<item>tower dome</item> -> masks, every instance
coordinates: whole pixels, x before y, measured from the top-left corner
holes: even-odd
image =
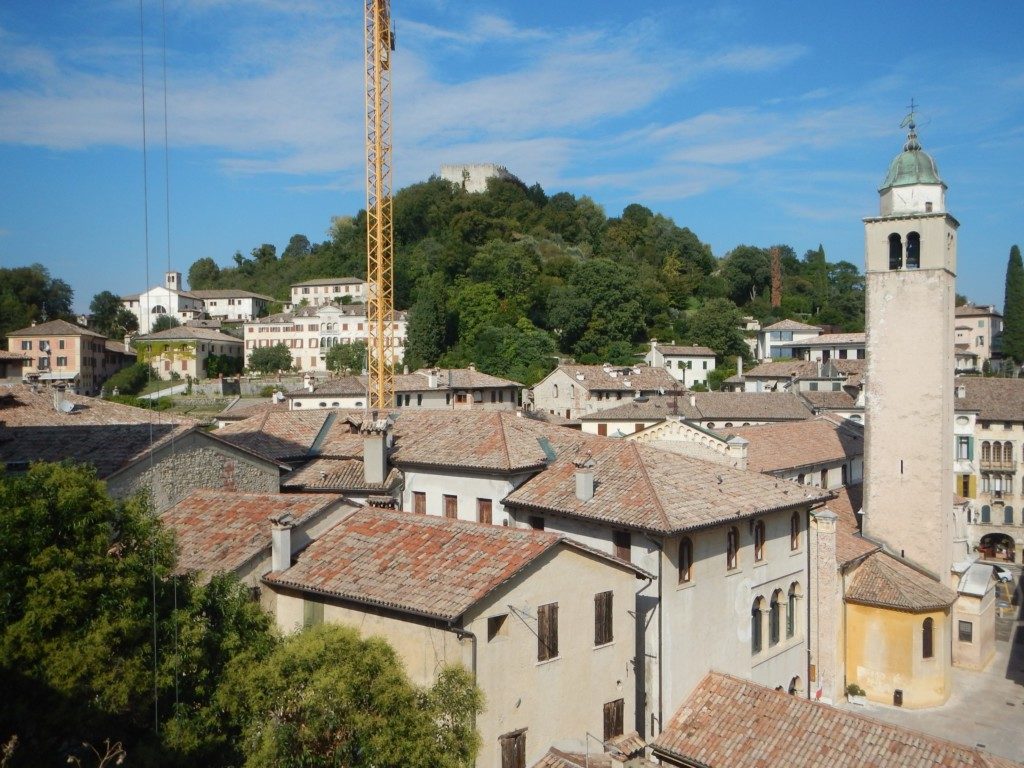
[[[878,192],[895,187],[923,184],[943,184],[938,172],[937,166],[933,158],[922,149],[916,133],[916,125],[912,119],[908,123],[909,133],[902,152],[891,161],[887,174]]]

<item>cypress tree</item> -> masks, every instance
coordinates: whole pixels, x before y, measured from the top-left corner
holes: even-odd
[[[1006,274],[1004,307],[1003,314],[1002,353],[1005,358],[1012,358],[1017,364],[1024,363],[1024,265],[1019,247],[1014,244],[1010,251]]]

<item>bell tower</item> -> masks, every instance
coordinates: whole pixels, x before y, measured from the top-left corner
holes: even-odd
[[[924,152],[917,137],[913,109],[903,124],[909,131],[903,151],[893,159],[880,190],[880,216],[865,218],[866,304],[867,341],[864,534],[934,574],[944,584],[950,584],[952,566],[954,357],[954,319],[957,221],[945,210],[946,187],[931,156]]]

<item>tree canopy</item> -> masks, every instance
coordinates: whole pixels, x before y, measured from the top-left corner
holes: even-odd
[[[362,341],[357,341],[350,344],[338,344],[329,348],[327,352],[325,362],[328,370],[337,373],[351,373],[358,374],[365,369],[367,357],[367,344]]]
[[[293,361],[290,349],[284,343],[279,343],[273,346],[254,349],[249,359],[249,368],[260,373],[275,373],[279,371],[289,371],[293,366]]]
[[[72,311],[73,291],[69,284],[60,279],[51,277],[47,269],[38,263],[26,267],[0,268],[0,343],[6,345],[8,333],[29,326],[33,322],[42,322],[57,319],[74,320]]]
[[[1019,246],[1013,245],[1010,250],[1005,281],[1002,344],[1002,353],[1004,357],[1013,359],[1018,364],[1024,363],[1024,266]]]

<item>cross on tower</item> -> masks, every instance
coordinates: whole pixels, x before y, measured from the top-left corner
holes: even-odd
[[[908,106],[908,114],[901,123],[901,127],[909,127],[912,131],[915,126],[916,103],[912,97]]]

